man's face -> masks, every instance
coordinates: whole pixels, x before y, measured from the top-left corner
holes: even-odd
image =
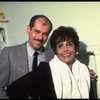
[[[33,49],[38,50],[39,49],[44,45],[48,38],[50,27],[49,23],[45,24],[46,23],[44,19],[42,18],[38,18],[35,22],[35,24],[32,28],[31,30],[29,25],[28,27],[27,25],[27,32],[29,36],[29,41],[28,39],[29,44]]]

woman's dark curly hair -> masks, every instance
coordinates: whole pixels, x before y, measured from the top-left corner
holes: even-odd
[[[65,41],[72,40],[73,44],[74,43],[76,51],[78,51],[79,47],[79,38],[76,31],[75,30],[75,29],[69,26],[70,27],[61,26],[59,27],[53,31],[53,32],[50,38],[50,43],[52,50],[53,48],[54,53],[56,53],[56,47],[59,42],[64,42]]]

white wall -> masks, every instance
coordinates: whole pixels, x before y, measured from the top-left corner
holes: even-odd
[[[93,45],[99,45],[100,43],[100,38],[99,40],[100,32],[100,27],[99,29],[100,23],[100,6],[100,2],[0,2],[0,8],[4,8],[5,12],[5,16],[9,21],[8,31],[9,41],[9,45],[17,44],[23,42],[27,37],[26,30],[26,26],[28,23],[31,17],[36,14],[44,14],[48,16],[51,20],[53,22],[54,28],[54,29],[60,25],[64,25],[66,26],[70,25],[74,27],[78,32],[81,40],[83,41],[90,46]],[[16,42],[15,40],[14,38],[16,38]],[[20,39],[19,37],[20,35]]]
[[[97,52],[99,52],[98,55],[96,63],[97,63],[96,66],[95,70],[99,77],[100,75],[100,64],[98,63],[99,61],[100,55],[100,2],[0,2],[0,8],[3,8],[5,12],[5,17],[8,21],[9,19],[8,28],[8,39],[9,45],[13,45],[23,43],[27,38],[26,27],[29,22],[30,18],[34,15],[39,14],[43,14],[49,17],[53,23],[53,29],[54,29],[61,25],[68,26],[73,26],[77,31],[81,41],[83,41],[87,46],[89,51],[90,51],[92,47],[92,51]],[[100,99],[100,88],[99,90],[100,80],[98,76],[98,96]]]

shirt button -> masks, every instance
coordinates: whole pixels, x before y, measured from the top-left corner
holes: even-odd
[[[31,96],[30,96],[27,98],[31,99]]]

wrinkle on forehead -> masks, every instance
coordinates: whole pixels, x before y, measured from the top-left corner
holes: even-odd
[[[42,23],[43,27],[44,26],[48,25],[50,28],[50,24],[48,20],[44,18],[38,18],[36,21],[36,23]]]
[[[38,18],[35,23],[35,27],[40,28],[41,28],[41,29],[45,27],[46,30],[50,30],[50,25],[49,21],[44,18]]]

